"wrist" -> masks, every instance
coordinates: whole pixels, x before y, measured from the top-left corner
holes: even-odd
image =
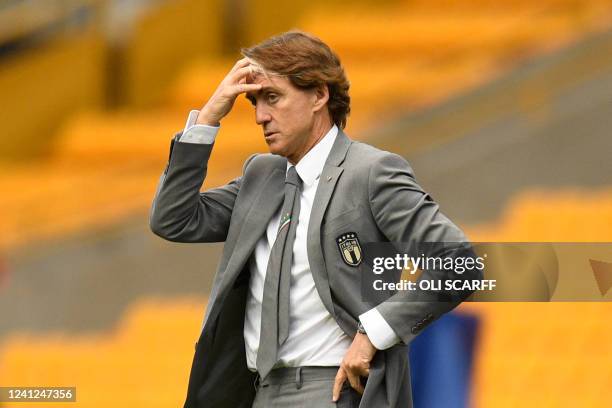
[[[369,349],[374,353],[377,349],[378,350],[371,341],[366,331],[364,326],[362,325],[361,321],[358,321],[358,328],[355,337],[361,339],[359,340],[366,343],[364,344],[367,344]]]
[[[366,355],[371,358],[378,350],[374,345],[369,338],[367,334],[363,334],[358,332],[355,337],[355,339],[356,343],[360,345],[359,347],[365,354]]]
[[[215,118],[211,115],[203,108],[198,114],[197,118],[195,123],[199,125],[205,125],[209,126],[218,127],[220,126],[219,120]]]

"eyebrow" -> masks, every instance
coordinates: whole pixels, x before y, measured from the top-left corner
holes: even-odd
[[[261,94],[266,92],[270,92],[281,93],[281,89],[268,85],[270,86],[264,86],[256,93]],[[247,92],[249,93],[245,93],[245,97],[251,102],[251,104],[255,105],[255,98],[252,92]]]

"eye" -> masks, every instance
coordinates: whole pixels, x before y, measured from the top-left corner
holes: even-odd
[[[277,94],[273,93],[268,93],[266,96],[268,103],[273,104],[277,102],[279,98],[279,97]]]

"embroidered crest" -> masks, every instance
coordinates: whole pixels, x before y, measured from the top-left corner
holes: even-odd
[[[336,238],[338,248],[341,254],[343,260],[347,265],[352,266],[357,266],[361,263],[362,259],[362,252],[357,235],[353,232],[344,233]]]

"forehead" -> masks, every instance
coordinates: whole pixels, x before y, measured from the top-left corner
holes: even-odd
[[[286,91],[284,92],[290,91],[296,89],[291,83],[287,77],[273,74],[266,75],[261,73],[253,73],[250,77],[248,81],[249,83],[260,84],[262,85],[262,89],[257,93],[261,93],[272,90],[279,92]],[[246,96],[254,96],[255,93],[249,92]]]

